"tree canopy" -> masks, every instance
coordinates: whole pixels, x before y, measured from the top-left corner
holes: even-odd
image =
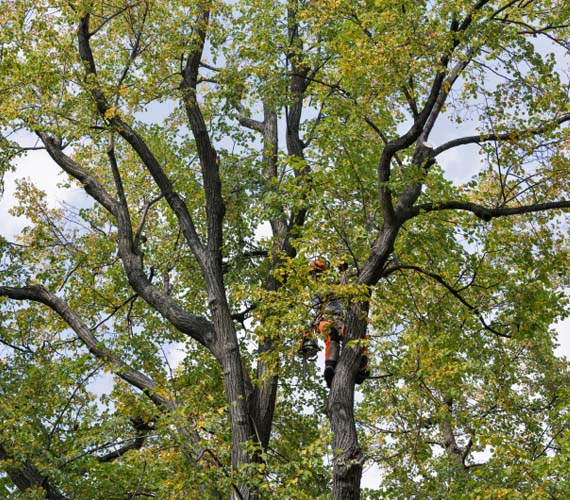
[[[0,237],[0,495],[6,498],[98,500],[148,498],[316,499],[567,498],[570,494],[570,370],[566,359],[556,357],[553,323],[568,315],[570,174],[569,137],[570,3],[557,0],[109,0],[6,0],[0,10],[0,174],[16,169],[27,152],[40,149],[61,169],[60,185],[75,194],[76,204],[55,205],[32,179],[19,180],[12,213],[27,220],[21,235]],[[335,294],[345,306],[343,347],[330,392],[323,383],[320,363],[304,362],[297,354],[302,336],[311,326],[311,296]],[[316,281],[306,264],[317,255],[330,260],[330,269]],[[355,388],[355,378],[365,351],[373,377]],[[365,469],[376,487],[361,481]]]

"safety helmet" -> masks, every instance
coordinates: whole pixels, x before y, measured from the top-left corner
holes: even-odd
[[[314,258],[316,259],[312,259],[309,263],[309,269],[313,272],[318,273],[323,272],[329,269],[329,267],[328,263],[325,259],[321,258]]]

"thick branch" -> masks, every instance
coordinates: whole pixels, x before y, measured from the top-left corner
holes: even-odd
[[[100,115],[108,121],[122,138],[133,148],[154,179],[161,192],[177,217],[182,233],[202,268],[206,267],[208,259],[187,208],[180,196],[174,190],[172,184],[156,158],[143,139],[121,118],[116,109],[112,107],[96,82],[96,68],[89,42],[89,13],[81,21],[78,31],[78,44],[80,56],[85,65],[87,76],[92,78],[94,82],[91,88],[91,93]],[[119,251],[130,283],[140,296],[157,310],[182,332],[191,336],[208,347],[214,336],[213,325],[204,318],[188,314],[168,295],[151,285],[144,272],[141,259],[133,245],[132,230],[123,202],[122,210],[115,209],[114,214],[117,218],[119,229]],[[113,169],[116,183],[121,183],[116,164]],[[112,166],[116,160],[112,154],[110,158]],[[117,185],[119,192],[121,186]]]
[[[375,285],[382,276],[382,270],[393,251],[395,241],[401,227],[402,221],[394,221],[388,222],[385,220],[377,238],[373,244],[369,258],[363,267],[358,279],[358,283],[370,286]]]
[[[311,70],[304,62],[301,55],[303,42],[299,34],[296,3],[292,3],[287,11],[289,44],[287,54],[288,63],[291,67],[289,74],[289,90],[294,98],[291,106],[286,109],[286,139],[287,151],[290,156],[303,160],[305,145],[300,136],[300,125],[302,117],[304,96],[310,80],[306,78]],[[278,377],[264,359],[260,358],[257,368],[257,377],[260,382],[255,394],[254,411],[257,434],[263,448],[267,448],[270,436],[277,391]],[[275,239],[270,254],[271,258],[265,286],[267,290],[278,290],[281,284],[272,271],[282,263],[282,252],[292,258],[295,254],[295,249],[290,242],[292,230],[303,225],[306,217],[306,209],[302,207],[298,210],[292,209],[288,219],[284,209],[270,221]],[[263,155],[264,173],[267,189],[274,189],[272,182],[277,176],[278,134],[277,111],[273,104],[264,101],[263,142],[264,151]],[[259,352],[271,351],[274,347],[274,338],[268,337],[258,345]],[[295,168],[295,176],[304,184],[309,168],[304,162],[301,168]]]
[[[204,7],[202,11],[196,20],[193,36],[198,40],[194,45],[182,73],[182,81],[180,86],[186,113],[196,145],[201,167],[206,199],[206,209],[208,225],[208,235],[207,246],[209,251],[213,253],[217,269],[221,277],[222,222],[225,212],[225,206],[222,196],[217,154],[210,137],[197,97],[198,73],[206,39],[210,13],[208,7]]]
[[[116,203],[112,196],[101,186],[94,176],[80,165],[74,160],[63,152],[61,143],[56,139],[44,132],[37,132],[38,136],[44,144],[48,153],[58,166],[68,174],[82,184],[86,192],[113,215],[116,215],[117,211]]]
[[[466,30],[472,24],[472,17],[471,12],[461,24],[455,20],[451,23],[450,32],[455,37],[452,46],[447,53],[442,56],[440,62],[442,69],[435,77],[431,92],[421,113],[416,115],[414,124],[409,132],[414,141],[420,139],[417,143],[411,165],[421,165],[425,173],[434,162],[434,154],[426,148],[429,135],[442,111],[451,88],[468,65],[476,49],[471,48],[465,58],[456,63],[446,77],[448,67],[452,57],[460,42],[456,35]],[[409,185],[398,201],[396,210],[397,216],[401,210],[413,205],[421,193],[422,180]],[[477,3],[474,7],[474,12],[480,9],[488,2],[484,0]]]
[[[45,304],[61,316],[74,331],[91,353],[97,358],[110,363],[118,377],[147,394],[156,406],[163,411],[174,409],[175,405],[173,401],[157,393],[157,384],[147,376],[140,372],[133,369],[106,347],[92,334],[90,330],[64,301],[50,292],[44,287],[40,285],[34,285],[25,287],[0,287],[0,296],[6,296],[15,300],[29,300]]]
[[[125,197],[122,191],[122,184],[113,148],[109,147],[108,154],[116,185],[119,201],[112,198],[88,171],[63,152],[58,142],[50,136],[44,133],[38,133],[52,157],[61,168],[85,186],[85,191],[101,204],[116,218],[118,227],[118,241],[119,251],[129,282],[135,291],[148,303],[158,311],[182,332],[194,338],[204,345],[209,345],[214,335],[212,324],[204,318],[190,314],[183,309],[169,296],[151,284],[144,271],[141,257],[137,254],[136,243],[133,239],[131,224]]]
[[[488,208],[472,202],[452,201],[437,203],[428,203],[417,205],[406,211],[404,215],[406,220],[427,212],[447,210],[462,210],[471,212],[479,218],[485,221],[489,221],[494,218],[538,212],[549,210],[557,210],[570,208],[570,201],[566,200],[533,204],[514,207]]]
[[[91,35],[89,31],[89,13],[80,22],[78,33],[78,49],[86,70],[86,76],[92,78],[91,87],[91,93],[100,115],[109,122],[124,140],[132,147],[152,176],[160,190],[178,218],[182,232],[196,257],[203,262],[202,247],[192,219],[185,204],[180,197],[174,190],[172,184],[154,155],[140,135],[131,128],[120,116],[117,109],[111,106],[96,81],[96,67],[89,41]]]
[[[391,162],[397,152],[410,146],[421,136],[427,137],[427,133],[429,133],[429,127],[426,131],[426,124],[430,118],[434,123],[438,115],[438,111],[443,105],[448,89],[444,88],[443,84],[445,80],[445,68],[438,73],[435,77],[428,97],[421,112],[417,115],[411,128],[404,134],[398,138],[387,143],[382,153],[377,170],[380,202],[382,207],[382,213],[385,223],[391,224],[395,223],[396,214],[393,205],[392,193],[387,185],[390,180],[391,172]],[[444,68],[448,65],[450,55],[445,55],[441,60],[441,64]]]
[[[445,79],[429,117],[425,124],[422,134],[424,142],[428,138],[444,106],[450,91],[454,84],[460,76],[462,71],[466,68],[471,60],[474,50],[470,50],[468,56],[463,60],[457,63],[450,72],[449,76]]]
[[[5,471],[17,488],[23,492],[32,487],[39,487],[43,489],[48,500],[67,500],[67,497],[54,488],[47,477],[41,474],[39,470],[29,463],[23,464],[17,464],[2,444],[0,444],[0,461],[9,461],[10,465],[5,467]]]
[[[260,121],[253,119],[242,114],[238,115],[238,122],[243,126],[250,129],[263,133],[264,131],[264,123]]]
[[[128,205],[121,176],[119,170],[115,154],[114,143],[114,137],[111,135],[107,152],[116,188],[117,196],[118,199],[116,216],[118,227],[119,240],[126,239],[130,248],[129,253],[137,253],[133,243],[133,233],[131,220],[129,212]]]

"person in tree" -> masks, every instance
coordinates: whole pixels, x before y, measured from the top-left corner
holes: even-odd
[[[345,310],[340,300],[332,292],[325,295],[314,294],[312,298],[312,307],[314,314],[314,319],[312,325],[312,331],[326,338],[324,378],[329,389],[331,386],[340,353],[342,341],[345,329],[344,322]],[[307,357],[314,357],[318,349],[314,333],[304,333],[300,353]],[[316,279],[330,268],[326,260],[322,258],[317,258],[310,261],[309,266],[311,272]],[[369,375],[367,351],[366,346],[355,382],[360,385]],[[344,263],[338,267],[341,272],[346,271],[347,267]]]

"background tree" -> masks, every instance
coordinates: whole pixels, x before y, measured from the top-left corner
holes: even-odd
[[[568,173],[568,84],[565,78],[570,7],[554,0],[320,1],[42,1],[5,1],[0,16],[0,113],[3,171],[30,149],[43,149],[63,172],[62,183],[85,194],[77,206],[53,207],[33,182],[20,181],[13,213],[30,221],[16,242],[2,239],[1,415],[0,450],[4,496],[53,499],[166,498],[360,498],[364,463],[374,464],[382,481],[369,498],[563,498],[568,495],[568,365],[553,355],[552,322],[566,316]],[[328,395],[314,365],[303,367],[296,355],[301,333],[310,323],[310,296],[316,292],[338,294],[347,304],[344,348]],[[365,344],[369,349],[373,374],[356,402],[354,380]],[[314,255],[327,255],[333,267],[319,283],[311,278],[306,261]],[[334,267],[342,261],[349,263],[347,284],[338,285]],[[180,366],[170,367],[167,349],[185,349]],[[103,373],[109,389],[95,392]]]

